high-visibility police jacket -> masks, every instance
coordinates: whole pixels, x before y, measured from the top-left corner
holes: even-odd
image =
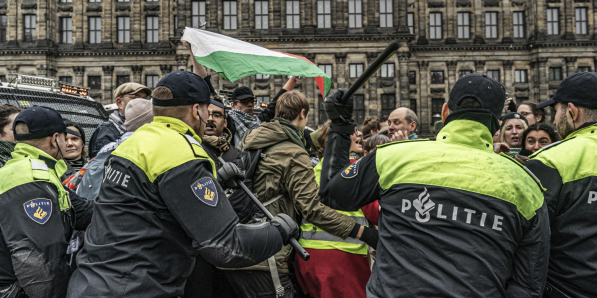
[[[23,143],[17,143],[11,159],[0,171],[0,287],[4,287],[17,281],[30,297],[65,297],[70,273],[66,251],[73,229],[84,229],[89,222],[92,212],[92,205],[64,188],[59,179],[65,172],[67,168],[63,160],[57,161],[42,150]]]
[[[117,148],[107,160],[104,181],[97,199],[95,213],[85,236],[85,245],[78,258],[78,269],[71,278],[67,297],[169,297],[182,296],[185,283],[194,266],[196,257],[200,257],[217,266],[224,267],[245,267],[263,261],[282,248],[282,239],[277,229],[269,223],[250,225],[237,224],[238,219],[216,179],[213,162],[207,156],[200,143],[201,139],[187,124],[175,118],[155,116],[153,122],[142,126]]]
[[[548,282],[571,297],[597,297],[597,289],[597,225],[597,124],[592,123],[578,129],[572,133],[564,140],[547,147],[535,153],[525,165],[540,179],[547,189],[545,193],[545,199],[549,214],[551,234],[551,244],[548,277]],[[550,291],[549,286],[546,291]]]
[[[349,166],[347,158],[350,142],[350,137],[331,130],[327,140],[322,175],[320,197],[325,204],[340,210],[356,210],[378,198],[381,208],[379,227],[380,238],[377,249],[377,258],[367,289],[367,297],[540,297],[545,283],[549,240],[547,210],[544,205],[541,185],[514,160],[494,153],[491,133],[485,125],[473,120],[457,119],[448,122],[435,141],[415,140],[387,144]]]
[[[344,239],[331,234],[303,219],[300,226],[301,230],[301,235],[298,241],[303,248],[327,250],[331,249],[335,249],[354,254],[367,255],[367,244],[358,239],[348,237]],[[336,211],[353,219],[357,223],[364,226],[370,225],[361,209],[354,211]],[[322,162],[321,162],[314,167],[316,181],[319,186],[320,180]]]

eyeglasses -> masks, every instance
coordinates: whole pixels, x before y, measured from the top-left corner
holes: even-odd
[[[211,117],[215,120],[219,120],[225,117],[224,116],[224,115],[220,113],[209,113],[208,116],[208,120],[210,116]]]

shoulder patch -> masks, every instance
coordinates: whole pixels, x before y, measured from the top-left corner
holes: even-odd
[[[397,141],[384,144],[376,146],[379,148],[385,147],[391,145],[398,144],[402,144],[412,142],[431,141],[428,139],[414,139],[416,140],[411,140]]]
[[[218,194],[216,186],[213,180],[209,177],[205,177],[198,180],[190,186],[192,190],[197,197],[200,201],[212,207],[216,207],[218,200]]]
[[[358,160],[347,167],[341,174],[342,177],[349,179],[355,177],[358,173],[358,168],[361,160]]]
[[[26,214],[34,221],[39,224],[44,225],[48,221],[51,216],[52,212],[52,201],[49,199],[42,198],[38,198],[26,202],[23,204]]]

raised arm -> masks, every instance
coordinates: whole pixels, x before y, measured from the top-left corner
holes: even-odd
[[[194,56],[191,47],[189,43],[181,39],[182,44],[187,48],[191,57],[192,62],[194,70],[194,73],[204,78],[207,76],[207,73],[204,66],[198,63],[196,59],[194,59]]]

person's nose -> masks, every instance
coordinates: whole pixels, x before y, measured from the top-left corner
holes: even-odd
[[[534,146],[533,147],[533,148],[532,152],[536,152],[537,150],[541,149],[540,144],[539,142],[536,142]]]

